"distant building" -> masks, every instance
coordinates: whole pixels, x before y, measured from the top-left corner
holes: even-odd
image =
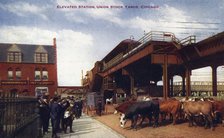
[[[75,98],[84,98],[86,94],[86,92],[83,86],[58,86],[57,90],[58,94],[62,96],[63,97],[71,96]]]
[[[12,93],[21,96],[36,96],[48,94],[52,96],[56,93],[58,84],[57,77],[57,63],[56,40],[54,37],[53,41],[53,45],[42,45],[24,44],[20,44],[0,43],[0,91],[7,93]]]

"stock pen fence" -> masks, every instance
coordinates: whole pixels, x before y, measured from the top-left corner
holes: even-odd
[[[17,97],[15,94],[11,93],[7,93],[1,92],[0,95],[0,138],[18,138],[31,137],[36,138],[34,137],[39,137],[39,122],[38,105],[37,98],[35,97]]]

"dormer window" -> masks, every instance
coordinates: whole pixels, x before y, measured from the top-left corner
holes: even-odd
[[[21,62],[21,57],[22,57],[20,52],[8,52],[8,62]]]
[[[22,56],[20,48],[17,48],[19,47],[15,44],[13,44],[8,50],[7,61],[10,62],[21,62],[22,60]]]
[[[39,46],[35,51],[35,56],[34,54],[35,58],[34,56],[35,62],[36,63],[48,63],[48,55],[46,50],[43,46]]]
[[[48,61],[48,57],[47,53],[35,53],[35,62],[38,63],[47,63]]]

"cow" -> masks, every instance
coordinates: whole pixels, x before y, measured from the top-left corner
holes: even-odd
[[[125,113],[129,106],[130,106],[136,102],[137,101],[127,101],[121,104],[116,107],[115,106],[115,111],[123,113]]]
[[[222,122],[223,128],[224,126],[224,100],[219,101],[213,100],[209,100],[213,105],[215,117],[218,123],[221,122]]]
[[[166,120],[165,119],[166,114],[168,114],[172,115],[173,121],[173,125],[177,124],[176,123],[176,121],[179,115],[181,107],[181,102],[177,100],[173,99],[170,99],[162,101],[160,103],[160,110],[162,121]]]
[[[205,121],[205,128],[207,128],[209,123],[211,125],[211,129],[214,130],[213,123],[213,106],[211,102],[207,101],[187,101],[183,103],[183,110],[187,116],[189,120],[189,126],[193,126],[193,117],[196,116],[202,115],[204,117]]]
[[[141,127],[142,123],[143,122],[145,117],[148,117],[151,121],[152,116],[153,116],[155,120],[154,125],[154,127],[156,127],[158,126],[159,110],[159,103],[154,101],[138,101],[140,102],[136,102],[130,106],[128,108],[124,114],[123,113],[120,119],[121,127],[124,127],[125,124],[128,118],[129,119],[131,120],[131,128],[135,128],[133,129],[137,130],[137,122],[139,115],[142,117],[142,120],[140,124]],[[151,122],[149,121],[149,126]]]
[[[128,107],[137,102],[134,98],[134,100],[132,99],[129,100],[125,102],[124,102],[116,107],[115,106],[115,110],[114,114],[116,114],[118,112],[125,113]],[[143,97],[143,101],[145,101],[156,100],[151,98],[151,97]]]

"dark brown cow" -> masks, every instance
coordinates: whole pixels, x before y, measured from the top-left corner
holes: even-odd
[[[179,115],[181,107],[181,105],[180,101],[173,99],[167,99],[169,100],[165,100],[160,102],[160,109],[162,120],[164,120],[166,115],[167,114],[171,114],[173,118],[173,125],[177,124],[176,123],[176,121]]]
[[[205,128],[207,128],[209,123],[211,126],[212,130],[214,129],[213,126],[213,106],[211,102],[207,101],[187,101],[183,103],[183,109],[187,116],[188,116],[189,122],[189,126],[192,126],[193,124],[193,117],[196,116],[202,115],[204,118],[206,122],[205,123]]]
[[[137,130],[137,122],[139,115],[143,118],[142,119],[140,125],[141,127],[144,120],[146,116],[149,120],[149,126],[151,123],[152,115],[154,118],[154,125],[152,126],[156,127],[158,126],[159,108],[159,104],[158,102],[150,101],[139,101],[137,102],[136,102],[130,106],[128,108],[124,114],[122,115],[120,119],[121,127],[124,127],[125,123],[126,123],[127,119],[130,119],[132,123],[131,124],[131,128],[135,128],[133,129]]]
[[[218,101],[213,100],[215,101],[210,101],[213,105],[214,109],[214,113],[218,121],[219,123],[221,118],[223,126],[224,126],[224,100]]]

